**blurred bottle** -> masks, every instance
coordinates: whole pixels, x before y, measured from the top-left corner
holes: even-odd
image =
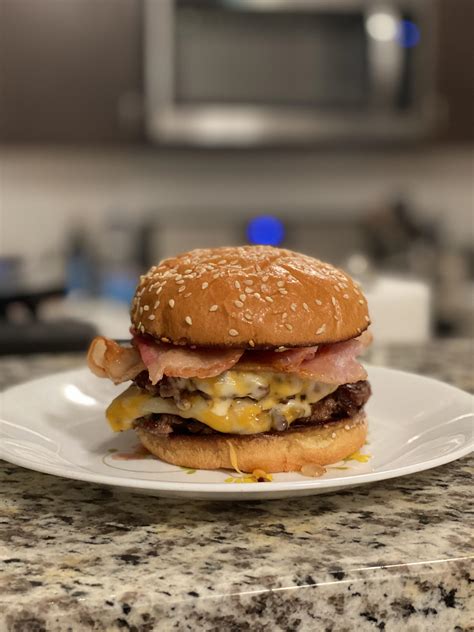
[[[101,270],[100,295],[104,298],[129,304],[134,294],[139,273],[139,268],[136,258],[137,231],[135,226],[125,219],[113,219],[106,228],[105,237],[101,243],[100,256]]]
[[[68,293],[84,295],[90,295],[94,294],[97,286],[96,280],[97,276],[92,252],[86,231],[83,227],[75,226],[71,230],[67,240],[66,251],[66,284]]]

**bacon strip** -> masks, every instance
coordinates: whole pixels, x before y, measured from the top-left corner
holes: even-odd
[[[365,331],[359,338],[340,343],[287,350],[281,352],[265,351],[254,351],[245,353],[240,349],[192,349],[155,342],[151,339],[134,335],[133,347],[123,347],[114,341],[103,337],[96,337],[91,344],[88,354],[88,364],[90,369],[96,376],[110,378],[116,384],[133,379],[146,368],[154,385],[165,376],[187,378],[194,377],[203,378],[214,377],[233,367],[242,371],[269,371],[283,373],[293,373],[329,384],[344,384],[366,379],[367,375],[365,370],[356,358],[371,341],[371,335]]]
[[[192,377],[205,378],[217,376],[235,365],[244,353],[242,349],[199,349],[191,350],[184,347],[177,347],[156,342],[143,338],[135,337],[135,342],[140,352],[141,357],[149,372],[150,381],[155,384],[162,379],[163,375],[186,378]]]
[[[366,371],[356,358],[363,350],[364,346],[362,342],[356,339],[340,343],[322,346],[314,358],[303,362],[297,370],[298,374],[324,383],[333,384],[340,384],[351,383],[366,379],[367,375]]]
[[[344,384],[366,379],[367,375],[365,370],[356,358],[372,340],[371,333],[364,332],[359,338],[344,342],[321,346],[287,350],[283,352],[257,352],[247,353],[237,365],[235,369],[251,371],[270,371],[288,373],[293,373],[322,382],[332,384]]]
[[[90,345],[87,358],[89,369],[97,376],[111,379],[114,383],[118,384],[133,379],[142,371],[146,368],[136,347],[123,347],[113,340],[100,336],[94,339]]]

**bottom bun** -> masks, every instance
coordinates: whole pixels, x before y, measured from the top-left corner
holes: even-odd
[[[231,460],[231,449],[235,451],[238,466],[241,471],[249,473],[258,468],[267,472],[281,472],[300,471],[305,464],[328,465],[339,461],[360,449],[364,445],[367,434],[366,415],[362,412],[353,417],[317,426],[297,427],[278,433],[266,433],[250,435],[213,434],[196,436],[179,434],[161,435],[154,434],[137,426],[135,429],[143,445],[154,455],[166,462],[180,466],[195,469],[234,469]]]

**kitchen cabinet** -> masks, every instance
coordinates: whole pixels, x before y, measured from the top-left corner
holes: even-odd
[[[472,28],[474,21],[474,2],[470,0],[440,0],[438,23],[439,51],[437,78],[437,86],[444,112],[443,120],[439,132],[439,137],[444,140],[453,142],[474,141],[474,76],[472,71],[474,62]]]
[[[118,142],[138,139],[142,136],[140,109],[142,86],[142,64],[141,51],[142,3],[131,0],[0,0],[0,140],[14,142]]]

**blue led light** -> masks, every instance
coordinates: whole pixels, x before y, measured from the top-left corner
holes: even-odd
[[[402,20],[399,24],[397,35],[397,40],[400,45],[404,48],[410,48],[415,47],[419,43],[420,37],[420,32],[418,26],[413,22],[409,20]]]
[[[250,220],[247,226],[247,235],[249,242],[253,244],[278,246],[283,241],[285,234],[284,224],[278,218],[271,216],[259,216]]]

